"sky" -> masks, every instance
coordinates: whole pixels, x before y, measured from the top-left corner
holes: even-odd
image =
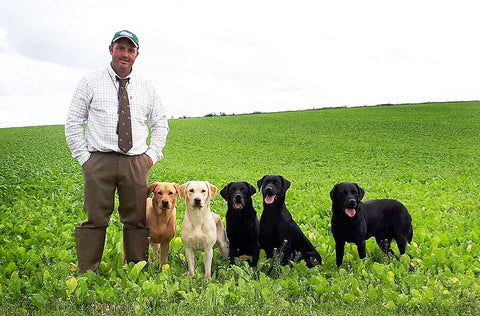
[[[161,98],[169,118],[204,116],[211,113],[233,114],[300,110],[313,108],[432,102],[480,100],[480,21],[477,1],[407,0],[401,1],[379,0],[294,1],[246,0],[239,1],[219,0],[106,1],[0,0],[0,128],[8,127],[64,124],[73,93],[81,77],[93,71],[107,67],[111,60],[108,47],[115,32],[124,29],[134,32],[140,40],[139,55],[134,64],[135,71],[151,81]]]

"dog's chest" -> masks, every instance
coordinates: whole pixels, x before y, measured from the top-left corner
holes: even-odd
[[[347,242],[355,242],[359,239],[364,239],[366,232],[366,225],[364,220],[358,220],[354,222],[347,222],[337,219],[332,219],[332,232],[335,239],[341,239]]]
[[[165,242],[171,240],[174,236],[176,231],[176,227],[173,227],[173,226],[166,223],[161,223],[161,224],[154,226],[153,227],[149,225],[149,234],[151,238],[152,242],[161,242],[159,243]]]
[[[186,247],[194,249],[203,249],[206,247],[213,247],[217,239],[216,234],[216,228],[215,224],[212,219],[212,222],[199,223],[195,225],[191,223],[188,224],[184,227],[182,227],[182,240]]]

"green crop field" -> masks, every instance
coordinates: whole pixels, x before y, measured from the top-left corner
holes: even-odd
[[[480,102],[462,102],[330,109],[278,113],[179,119],[172,120],[164,159],[152,168],[149,181],[169,181],[181,184],[189,180],[207,180],[220,189],[231,181],[247,181],[254,185],[264,174],[281,174],[293,183],[287,193],[286,204],[294,218],[322,256],[323,265],[309,270],[302,262],[283,267],[273,260],[267,260],[262,250],[258,268],[251,268],[243,261],[231,267],[215,248],[212,280],[206,285],[203,280],[203,256],[198,255],[196,275],[188,278],[184,248],[179,238],[172,241],[167,268],[159,272],[157,263],[151,263],[146,271],[141,271],[142,263],[126,265],[122,263],[122,226],[115,211],[110,222],[102,264],[96,273],[78,274],[73,228],[84,220],[82,169],[70,155],[64,136],[63,126],[52,126],[0,129],[0,314],[86,314],[161,314],[302,315],[325,314],[341,315],[430,314],[480,314],[480,132]],[[367,258],[359,260],[355,245],[347,244],[343,265],[338,269],[335,264],[334,241],[330,231],[331,203],[328,193],[337,182],[355,181],[366,190],[365,199],[392,198],[404,203],[412,216],[414,232],[412,244],[407,246],[407,253],[398,260],[384,255],[372,239],[367,241]],[[227,209],[225,201],[217,193],[212,203],[212,209],[224,218]],[[179,200],[177,207],[178,237],[185,209],[183,200]],[[262,211],[261,198],[259,192],[252,197],[259,217]]]

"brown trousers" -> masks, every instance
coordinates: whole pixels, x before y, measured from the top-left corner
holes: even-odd
[[[96,228],[107,227],[115,206],[115,192],[118,191],[119,201],[119,210],[120,219],[124,226],[124,230],[146,229],[146,205],[148,175],[150,167],[150,159],[146,154],[134,156],[129,156],[113,152],[104,153],[102,152],[93,152],[89,160],[83,165],[84,179],[84,209],[87,215],[87,220],[82,223],[81,227],[90,228]]]

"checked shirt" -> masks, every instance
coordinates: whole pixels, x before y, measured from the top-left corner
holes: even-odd
[[[119,104],[118,97],[119,84],[113,69],[108,67],[83,77],[78,84],[71,103],[65,127],[65,135],[73,157],[82,165],[89,159],[91,152],[116,152],[123,153],[118,146],[118,137],[117,133]],[[154,163],[163,157],[163,151],[169,129],[167,118],[159,97],[156,93],[154,87],[143,78],[132,72],[128,77],[127,91],[129,97],[132,131],[132,139],[133,147],[125,155],[138,155],[146,153]],[[150,128],[151,132],[150,145],[146,144]]]

